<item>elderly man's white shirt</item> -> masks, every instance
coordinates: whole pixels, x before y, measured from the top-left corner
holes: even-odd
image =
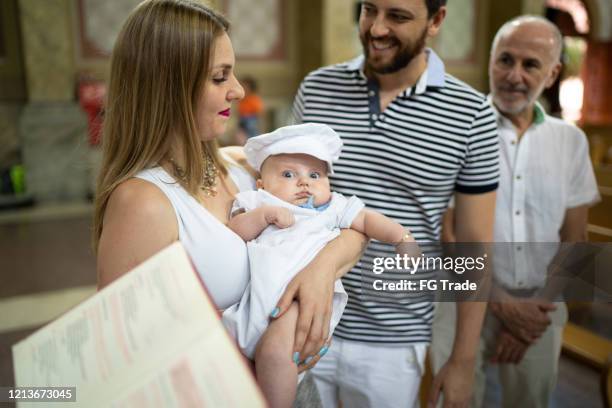
[[[494,232],[494,242],[513,242],[513,245],[502,248],[506,253],[502,266],[496,261],[495,276],[498,281],[508,288],[534,288],[543,286],[546,279],[546,269],[556,252],[558,247],[552,244],[560,241],[560,231],[567,210],[578,206],[592,204],[600,199],[588,151],[588,142],[583,132],[578,128],[559,119],[546,115],[540,106],[536,106],[535,120],[519,141],[517,132],[511,121],[497,112],[500,141],[500,180],[497,198]],[[527,243],[552,243],[545,245],[531,245]]]

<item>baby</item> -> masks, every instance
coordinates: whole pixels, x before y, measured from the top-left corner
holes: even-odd
[[[394,244],[407,243],[401,246],[402,252],[415,252],[410,256],[419,256],[420,252],[408,230],[381,214],[364,208],[364,204],[355,196],[348,198],[330,191],[328,173],[332,172],[332,162],[338,159],[342,145],[340,138],[329,126],[318,124],[303,124],[278,129],[273,132],[249,139],[245,147],[248,163],[260,172],[261,178],[257,180],[257,190],[237,194],[228,226],[248,243],[251,280],[239,304],[232,306],[223,313],[223,321],[245,355],[255,361],[257,379],[271,407],[291,407],[295,398],[300,357],[293,349],[298,312],[298,308],[295,302],[284,315],[270,322],[268,317],[277,315],[276,305],[291,279],[308,264],[325,245],[339,235],[341,228],[351,228],[379,241]],[[330,334],[339,321],[348,299],[341,283],[338,279],[335,284]]]

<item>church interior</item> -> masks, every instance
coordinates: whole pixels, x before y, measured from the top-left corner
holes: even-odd
[[[0,386],[14,385],[11,346],[96,292],[95,258],[91,248],[92,197],[101,157],[100,127],[113,43],[126,16],[141,0],[1,0],[0,11]],[[612,242],[612,0],[449,0],[447,17],[441,32],[429,45],[439,54],[448,72],[485,94],[489,90],[487,70],[491,42],[498,28],[510,18],[523,14],[543,15],[559,27],[564,38],[564,69],[556,84],[545,93],[541,101],[549,113],[580,126],[588,137],[591,158],[602,200],[588,211],[588,240],[601,243]],[[253,80],[263,105],[260,132],[266,132],[288,123],[293,97],[303,77],[316,68],[352,59],[362,51],[357,32],[358,0],[211,0],[207,2],[233,22],[230,34],[236,55],[236,77]],[[559,374],[552,407],[610,407],[612,402],[612,303],[569,303],[569,321],[564,330]],[[232,115],[228,131],[221,141],[222,145],[242,144],[236,115]],[[490,372],[485,401],[487,406],[500,406],[500,389]]]

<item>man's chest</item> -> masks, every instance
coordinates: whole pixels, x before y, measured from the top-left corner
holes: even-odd
[[[394,112],[388,111],[374,119],[364,117],[358,121],[353,121],[351,127],[332,125],[342,138],[343,144],[342,153],[335,165],[335,171],[340,178],[350,178],[372,188],[384,188],[394,190],[408,190],[413,194],[422,194],[452,190],[459,172],[466,162],[467,138],[465,134],[454,129],[433,129],[425,119],[414,116],[399,116]]]
[[[509,131],[500,129],[500,181],[498,193],[498,217],[507,218],[519,223],[519,225],[536,223],[556,228],[562,222],[570,190],[572,162],[572,155],[570,149],[559,135],[546,134],[533,132],[525,134],[519,142]]]

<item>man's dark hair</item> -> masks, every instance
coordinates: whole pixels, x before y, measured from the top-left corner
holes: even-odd
[[[428,18],[430,18],[436,14],[439,11],[440,7],[445,6],[448,0],[424,0],[428,11]],[[360,1],[355,4],[355,22],[359,23],[360,12],[361,14],[362,1]]]
[[[428,18],[430,18],[436,14],[442,6],[446,6],[447,0],[425,0],[428,12]]]

